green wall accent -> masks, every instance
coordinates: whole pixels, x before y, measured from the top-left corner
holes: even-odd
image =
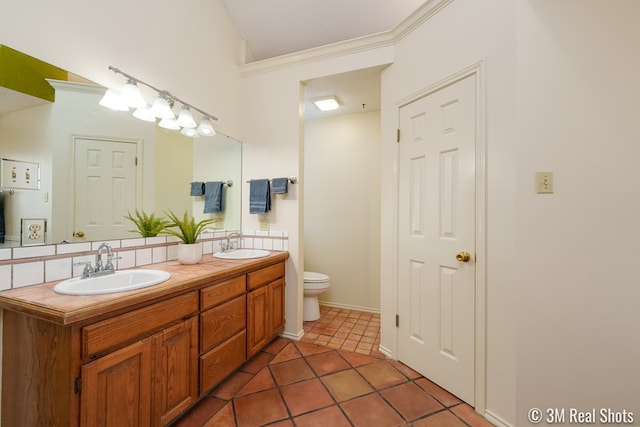
[[[4,45],[0,45],[0,86],[53,102],[55,101],[55,90],[44,78],[68,81],[68,72],[8,47]]]

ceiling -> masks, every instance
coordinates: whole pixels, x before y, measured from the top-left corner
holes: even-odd
[[[241,36],[247,44],[257,61],[359,37],[392,30],[416,10],[426,2],[424,0],[222,0]],[[311,119],[380,109],[380,67],[320,78],[306,82],[305,93],[305,119]],[[312,104],[312,100],[328,95],[336,96],[342,107],[332,112],[321,112]]]

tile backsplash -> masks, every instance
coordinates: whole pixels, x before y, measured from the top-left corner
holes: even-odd
[[[98,246],[103,242],[99,241],[40,246],[8,248],[0,248],[0,291],[15,288],[40,284],[46,282],[63,280],[81,275],[83,266],[77,263],[89,261],[93,264]],[[162,236],[150,238],[137,238],[105,241],[111,246],[116,257],[116,269],[123,269],[176,260],[178,238],[171,236]],[[244,230],[241,233],[241,247],[246,248],[288,251],[288,233],[281,231],[266,231]],[[220,245],[232,231],[217,231],[212,233],[204,233],[200,236],[203,243],[203,254],[210,254],[220,250]]]

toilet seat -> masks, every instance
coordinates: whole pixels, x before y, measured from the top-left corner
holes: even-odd
[[[329,280],[329,276],[321,273],[305,271],[303,275],[303,281],[306,283],[321,283],[326,282]]]

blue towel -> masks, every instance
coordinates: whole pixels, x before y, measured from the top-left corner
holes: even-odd
[[[203,195],[205,190],[204,187],[204,183],[202,182],[192,182],[191,185],[190,196],[201,196]]]
[[[271,191],[272,189],[273,194],[287,194],[288,192],[288,188],[289,178],[274,178],[272,181],[272,186]]]
[[[251,180],[250,183],[249,202],[250,214],[264,214],[270,211],[271,209],[270,184],[268,179],[261,179],[257,180]]]
[[[204,213],[217,213],[222,212],[224,208],[223,203],[223,182],[219,181],[215,181],[211,182],[206,182],[204,185],[205,202],[204,203]]]

